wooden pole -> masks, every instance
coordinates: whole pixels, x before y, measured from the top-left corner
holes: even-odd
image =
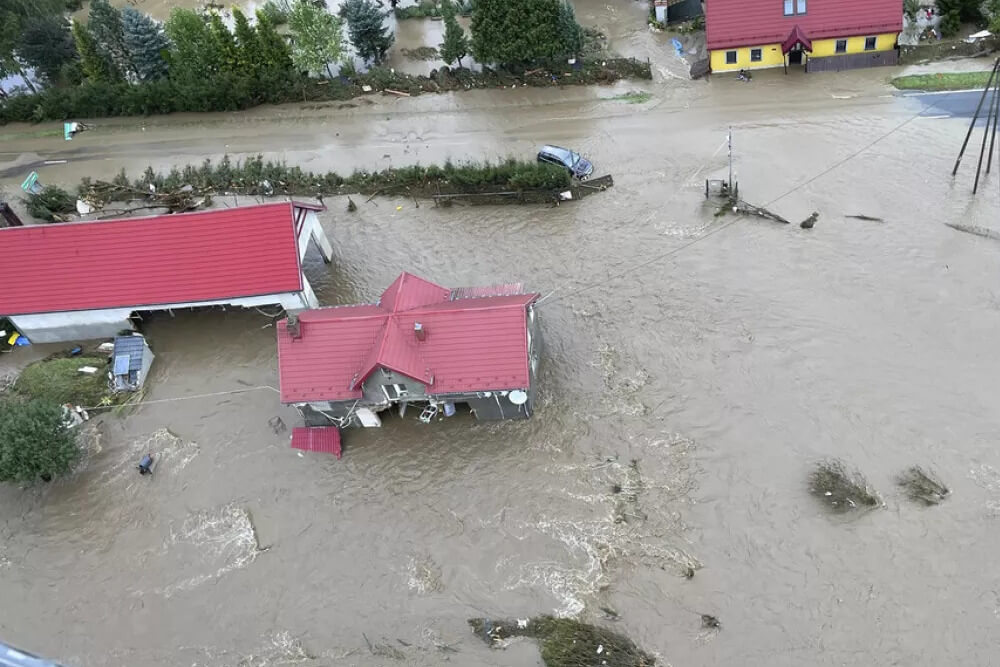
[[[991,134],[991,130],[994,118],[994,108],[997,98],[994,90],[994,94],[990,101],[989,109],[986,118],[987,122],[982,141],[980,154],[978,159],[975,179],[974,183],[973,194],[977,193],[983,161],[984,156],[986,152],[987,141]],[[994,72],[995,74],[1000,63],[1000,58],[994,66]],[[989,84],[986,89],[989,91]]]
[[[952,176],[956,174],[979,115],[982,105],[985,100],[990,87],[1000,65],[1000,57],[995,62],[988,81],[978,104],[971,122],[961,149],[953,169]]]
[[[1000,123],[1000,78],[998,78],[994,85],[993,110],[993,130],[990,142],[989,156],[988,156],[986,172],[988,174],[990,173],[996,139],[998,121]]]

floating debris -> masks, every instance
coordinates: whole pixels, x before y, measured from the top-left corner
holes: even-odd
[[[800,227],[803,229],[812,229],[817,221],[819,216],[819,212],[813,212],[811,215],[800,223]]]
[[[506,639],[519,636],[534,638],[540,640],[542,661],[546,667],[588,667],[595,665],[610,667],[652,667],[655,663],[655,658],[637,647],[633,641],[619,633],[571,619],[540,616],[530,619],[495,620],[486,618],[469,619],[469,624],[477,635],[492,645],[502,645]]]
[[[967,225],[955,223],[944,223],[949,227],[955,230],[993,240],[1000,240],[1000,232],[995,231],[984,227],[972,225]]]
[[[620,616],[618,612],[614,609],[610,607],[606,606],[601,606],[600,609],[603,613],[605,619],[615,621],[620,620]]]
[[[353,212],[357,211],[357,206],[355,202],[354,202],[352,198],[348,197],[347,211],[349,212]]]
[[[719,620],[716,616],[705,614],[701,614],[702,627],[706,629],[721,629],[721,624]]]
[[[847,218],[860,220],[865,221],[884,223],[886,221],[879,217],[875,217],[862,214],[856,214],[852,215],[846,215]]]
[[[859,471],[849,471],[840,460],[827,460],[819,463],[810,476],[810,491],[819,499],[837,511],[844,512],[864,507],[875,507],[881,504],[881,500],[877,494],[869,485]]]
[[[951,494],[951,490],[932,473],[917,466],[913,466],[902,473],[897,479],[897,484],[905,490],[909,498],[916,502],[922,502],[929,506],[938,504]]]

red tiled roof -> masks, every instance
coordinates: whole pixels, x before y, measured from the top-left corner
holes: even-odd
[[[898,32],[902,30],[902,8],[900,0],[807,0],[807,14],[784,16],[784,0],[705,0],[707,48],[711,50],[726,48],[781,43],[791,34],[796,25],[811,40]]]
[[[333,453],[339,460],[342,454],[340,430],[336,427],[295,427],[292,432],[291,447],[297,449],[314,452]]]
[[[300,337],[293,339],[287,332],[287,321],[279,321],[277,329],[281,399],[284,403],[349,400],[362,397],[361,384],[377,367],[385,367],[426,384],[430,394],[526,388],[530,383],[527,338],[526,306],[538,297],[537,293],[452,300],[450,290],[405,273],[386,290],[378,304],[317,309],[303,312],[299,319]],[[421,323],[426,335],[423,341],[416,339],[414,324]]]
[[[4,282],[0,293],[0,315],[7,315],[174,304],[299,291],[302,286],[294,216],[295,203],[285,202],[237,208],[141,218],[31,226],[0,229],[0,273]]]

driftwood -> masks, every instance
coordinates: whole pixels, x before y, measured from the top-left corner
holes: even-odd
[[[886,221],[884,219],[877,217],[870,216],[862,214],[855,214],[853,215],[846,215],[847,218],[881,223]]]
[[[774,213],[763,207],[759,207],[751,204],[743,200],[738,200],[731,205],[737,213],[765,218],[783,224],[790,224],[790,221]]]
[[[103,181],[93,181],[80,188],[80,199],[99,209],[111,201],[140,202],[139,206],[129,206],[121,213],[153,208],[165,208],[171,213],[179,213],[193,210],[212,203],[207,195],[203,197],[189,186],[174,191],[162,192],[141,189],[128,185]]]
[[[949,227],[955,230],[993,240],[1000,240],[1000,232],[995,231],[981,226],[966,225],[955,223],[944,223]]]
[[[387,88],[383,90],[385,92],[394,95],[402,97],[411,97],[410,93]]]

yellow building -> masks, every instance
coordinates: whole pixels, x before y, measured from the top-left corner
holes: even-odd
[[[707,45],[709,50],[711,72],[721,72],[780,67],[803,67],[808,71],[827,71],[896,64],[898,60],[897,37],[902,28],[902,0],[705,0]]]

